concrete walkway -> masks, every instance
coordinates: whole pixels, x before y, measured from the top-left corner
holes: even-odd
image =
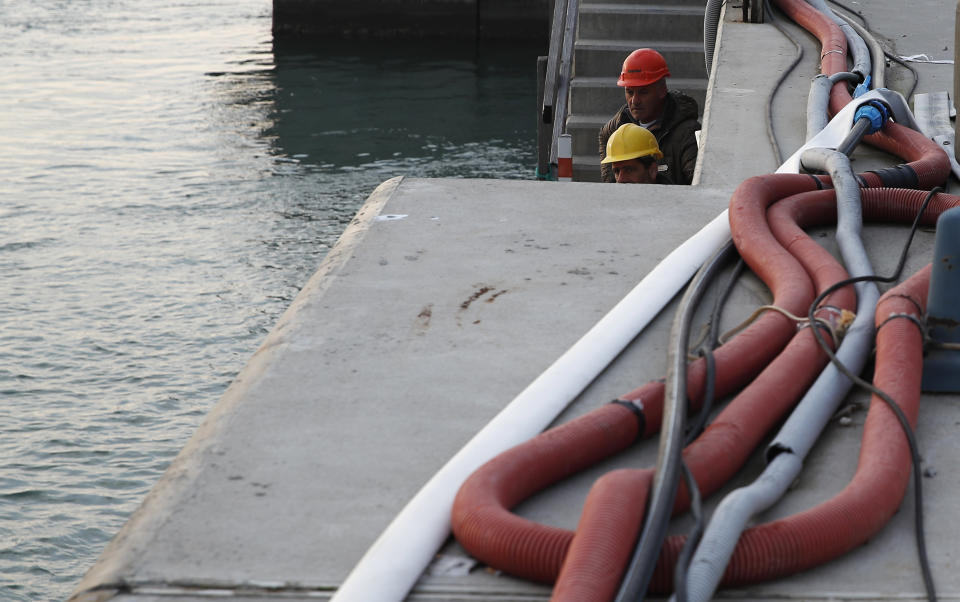
[[[773,172],[777,164],[762,117],[767,95],[795,50],[771,25],[744,25],[727,15],[708,105],[698,187],[668,187],[508,181],[395,179],[382,184],[360,211],[335,248],[161,479],[77,588],[73,599],[160,602],[315,600],[328,599],[393,516],[466,441],[621,299],[660,259],[725,208],[733,188],[750,175]],[[909,494],[899,513],[878,537],[834,563],[783,580],[720,593],[721,598],[743,600],[898,600],[924,597],[914,544],[912,499]],[[956,395],[924,396],[918,433],[925,464],[936,472],[925,481],[927,536],[933,572],[941,599],[960,599],[956,502],[960,495],[957,437],[960,409]],[[864,411],[857,410],[848,429],[832,423],[792,492],[763,519],[785,516],[830,497],[845,485],[854,469]],[[668,309],[557,420],[563,422],[663,374],[670,314]],[[443,548],[436,570],[422,576],[409,600],[547,600],[550,589],[484,570],[442,572],[443,558],[464,559],[464,552],[452,541]],[[913,6],[908,24],[892,1],[869,3],[870,25],[895,40],[899,53],[951,58],[953,7]],[[522,505],[518,512],[535,520],[569,528],[576,524],[586,491],[597,475],[614,466],[653,466],[657,443],[651,441]],[[791,27],[807,46],[805,59],[777,97],[774,126],[787,153],[802,143],[806,86],[816,69],[817,53],[807,35]],[[901,226],[867,228],[868,249],[879,273],[891,271],[906,231]],[[738,285],[724,323],[734,325],[769,296],[762,284],[749,276]],[[952,67],[920,63],[920,91],[952,90]],[[929,261],[932,238],[927,232],[915,244],[907,272]],[[905,90],[903,76],[888,77],[888,87]],[[744,471],[747,480],[759,470],[759,461]]]

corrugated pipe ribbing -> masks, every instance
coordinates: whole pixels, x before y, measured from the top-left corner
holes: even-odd
[[[866,420],[858,467],[853,479],[842,492],[829,501],[796,515],[749,529],[742,534],[723,578],[722,586],[729,587],[781,577],[814,567],[833,559],[859,546],[880,530],[896,512],[905,493],[911,471],[911,457],[908,444],[899,421],[881,399],[874,397]],[[923,337],[915,323],[908,319],[897,319],[887,323],[877,334],[876,386],[890,394],[898,403],[911,424],[915,425],[919,403]],[[904,283],[885,294],[877,305],[876,320],[878,327],[892,312],[922,319],[916,307],[925,307],[930,270],[929,266]],[[672,567],[683,540],[679,537],[665,545],[650,591],[665,592],[672,587]],[[774,549],[779,562],[773,563],[768,561]]]
[[[748,529],[741,537],[721,582],[721,587],[731,587],[785,576],[819,565],[853,549],[878,532],[889,520],[902,500],[911,468],[909,450],[899,422],[882,401],[874,398],[865,427],[859,466],[853,480],[836,498],[808,511],[777,521]],[[888,323],[877,334],[877,365],[874,384],[901,402],[901,408],[913,424],[916,418],[922,360],[922,336],[914,323],[904,318]],[[869,221],[911,222],[927,194],[923,191],[888,189],[862,190],[864,217]],[[905,283],[891,290],[880,299],[875,316],[878,324],[891,313],[914,315],[920,319],[915,302],[925,307],[929,273],[927,267]],[[659,595],[673,589],[673,570],[685,537],[669,537],[663,548],[649,591]],[[934,196],[920,223],[932,225],[943,211],[960,205],[960,197],[940,193]],[[776,563],[766,562],[774,547],[780,560]]]
[[[765,436],[801,397],[828,361],[808,328],[797,332],[794,321],[780,317],[796,333],[782,353],[775,358],[760,375],[726,406],[700,436],[684,450],[683,458],[704,497],[715,492],[736,473]],[[627,469],[609,473],[597,480],[587,497],[578,527],[554,589],[553,601],[609,601],[617,591],[639,531],[636,525],[653,473],[652,469],[637,470]],[[801,261],[782,246],[773,234],[767,216],[767,207],[798,189],[796,176],[770,175],[747,179],[735,192],[730,204],[731,233],[741,256],[774,294],[773,304],[795,315],[805,314],[815,295],[812,281]],[[824,262],[822,252],[816,251],[817,279],[822,289],[848,276],[837,261]],[[689,507],[689,493],[682,483],[673,508],[675,514]],[[829,304],[848,310],[853,309],[853,296],[847,292],[831,299]],[[636,496],[633,504],[621,503],[625,491]],[[807,176],[805,190],[816,186]],[[802,253],[810,247],[797,248]]]

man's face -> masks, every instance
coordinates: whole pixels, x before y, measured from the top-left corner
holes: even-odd
[[[645,157],[622,161],[617,161],[612,163],[613,172],[617,183],[627,183],[644,184],[655,183],[658,170],[658,166],[656,161],[649,157]]]
[[[646,86],[630,87],[624,87],[626,101],[630,112],[634,119],[641,123],[649,123],[660,117],[667,93],[666,81],[662,79]]]

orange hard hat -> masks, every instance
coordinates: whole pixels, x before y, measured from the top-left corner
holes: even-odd
[[[649,85],[661,79],[670,75],[666,62],[662,55],[655,50],[648,48],[640,48],[630,53],[624,61],[621,73],[617,85],[623,87],[636,87]]]

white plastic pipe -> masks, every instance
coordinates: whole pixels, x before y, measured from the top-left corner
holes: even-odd
[[[730,236],[727,213],[726,210],[669,254],[593,327],[516,397],[435,474],[402,510],[369,549],[332,598],[332,602],[400,602],[412,588],[450,533],[450,514],[455,496],[464,481],[484,462],[542,432],[649,323],[670,301],[700,267]]]

